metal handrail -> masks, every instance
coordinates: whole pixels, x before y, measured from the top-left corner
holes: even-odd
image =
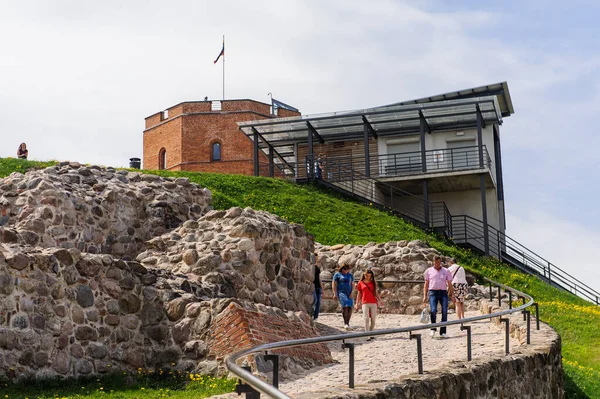
[[[494,254],[499,259],[505,261],[509,261],[508,256],[519,262],[522,266],[535,272],[524,271],[538,277],[543,276],[550,284],[554,283],[559,287],[564,289],[575,295],[599,305],[600,305],[600,293],[570,274],[510,237],[491,226],[488,226],[488,230],[491,236],[495,236],[496,240],[490,239],[490,242],[495,242],[498,247],[490,246],[490,252]],[[468,244],[476,246],[477,239],[482,240],[484,237],[477,237],[469,236],[469,233],[483,234],[483,222],[470,216],[465,215],[453,216],[454,221],[454,236],[452,237],[455,242],[463,240]],[[462,227],[466,231],[461,231]],[[465,221],[461,223],[460,219]],[[462,232],[464,236],[460,235]]]
[[[326,182],[339,189],[345,190],[353,195],[357,195],[367,200],[368,202],[377,204],[384,208],[394,210],[399,213],[422,225],[426,224],[425,223],[424,211],[427,203],[421,198],[410,193],[384,183],[379,185],[380,182],[366,176],[355,170],[351,169],[345,172],[345,179],[324,179],[318,180]],[[385,191],[390,196],[390,200],[383,203],[376,198],[371,190],[367,190],[364,183],[373,183],[377,182],[379,188]],[[400,210],[393,206],[394,199],[397,200],[403,199],[405,206]]]
[[[386,178],[405,175],[425,174],[486,168],[490,171],[491,177],[495,182],[495,175],[491,157],[485,145],[482,145],[484,165],[479,165],[479,146],[469,146],[446,149],[433,149],[425,151],[425,170],[423,170],[423,160],[421,151],[374,155],[369,158],[370,177]],[[306,162],[295,164],[295,177],[303,177],[310,178],[315,172],[315,163],[319,161],[324,171],[324,177],[331,173],[334,177],[347,169],[359,170],[365,170],[366,162],[365,156],[339,156],[320,159],[316,154],[305,156]]]
[[[424,330],[428,329],[448,326],[468,323],[502,316],[524,311],[527,308],[535,304],[532,297],[511,287],[506,286],[486,278],[483,278],[488,282],[497,286],[497,287],[513,293],[520,297],[528,299],[527,303],[524,302],[521,306],[494,313],[451,321],[443,322],[432,324],[422,324],[414,326],[390,329],[376,330],[359,333],[352,333],[331,335],[323,337],[307,338],[276,342],[261,345],[237,352],[228,357],[225,362],[228,369],[233,373],[259,391],[277,399],[293,399],[273,386],[255,376],[249,371],[236,364],[236,361],[242,357],[261,352],[267,352],[272,350],[337,341],[375,336],[394,334]]]
[[[422,228],[441,229],[443,234],[449,237],[451,236],[451,216],[444,202],[427,202],[422,198],[377,179],[370,177],[355,169],[353,163],[346,164],[338,163],[335,169],[324,172],[321,177],[314,179],[319,182],[325,182],[339,190],[344,190],[382,208],[396,212],[411,222],[416,223]],[[308,170],[314,170],[314,164],[311,157],[307,157],[305,162]],[[379,197],[375,196],[371,188],[376,185],[380,193],[384,194],[384,201]],[[400,208],[394,205],[399,201],[404,205]],[[310,177],[318,177],[311,174]]]
[[[423,162],[421,151],[377,155],[379,169],[378,172],[379,177],[386,177],[406,174],[423,173],[431,173],[469,169],[477,169],[482,167],[479,163],[479,146],[465,146],[463,147],[425,150],[425,162],[426,170],[422,170]],[[489,154],[485,145],[483,145],[484,159],[483,167],[492,170],[491,166],[492,164]]]
[[[561,269],[557,266],[545,260],[537,255],[533,252],[525,248],[528,252],[515,250],[514,248],[510,247],[515,254],[520,254],[522,258],[527,260],[530,262],[523,262],[524,266],[541,272],[545,279],[546,277],[550,283],[555,282],[562,286],[567,286],[572,293],[596,303],[597,306],[599,303],[600,294],[595,290],[568,273]],[[533,254],[544,261],[542,264],[539,260],[530,255]],[[512,254],[507,251],[507,255],[512,256]]]

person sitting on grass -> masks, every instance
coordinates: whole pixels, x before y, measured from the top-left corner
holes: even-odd
[[[17,153],[17,157],[20,159],[27,159],[28,157],[28,151],[25,143],[24,142],[20,144]]]

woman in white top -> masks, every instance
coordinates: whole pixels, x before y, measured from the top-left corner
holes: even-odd
[[[456,264],[455,259],[451,259],[452,264],[447,270],[452,274],[453,278],[452,282],[454,290],[456,311],[458,319],[461,319],[465,317],[464,312],[464,299],[467,292],[468,285],[466,279],[466,275],[465,271],[463,267]]]

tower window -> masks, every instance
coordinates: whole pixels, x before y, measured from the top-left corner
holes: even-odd
[[[222,143],[216,142],[212,144],[211,160],[214,161],[220,161],[221,159],[221,144]]]
[[[159,152],[159,163],[158,168],[159,170],[163,170],[166,169],[167,161],[167,156],[166,151],[163,147]]]

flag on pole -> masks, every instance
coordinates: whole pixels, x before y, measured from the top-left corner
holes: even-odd
[[[275,108],[281,108],[296,112],[300,112],[299,111],[298,109],[291,106],[275,99],[272,97],[271,96],[272,103],[272,107]]]
[[[223,41],[223,46],[221,51],[218,56],[214,62],[215,65],[217,62],[221,57],[222,55],[224,58],[224,43]]]

